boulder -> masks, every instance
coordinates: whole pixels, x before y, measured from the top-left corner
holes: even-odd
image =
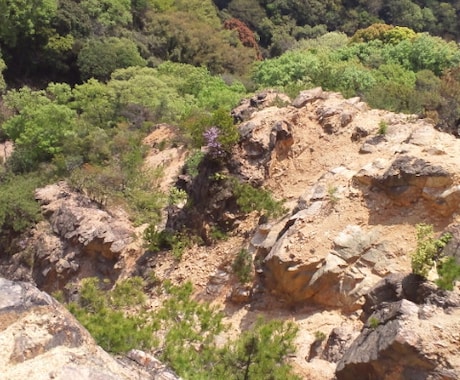
[[[378,159],[364,166],[354,177],[359,183],[380,189],[395,205],[407,207],[412,205],[420,201],[424,201],[427,208],[443,216],[449,216],[458,210],[460,202],[460,185],[455,184],[454,179],[456,175],[450,168],[439,164],[434,164],[427,160],[407,155],[401,155],[390,161],[382,159]]]
[[[352,343],[359,334],[359,332],[347,327],[335,327],[331,332],[328,337],[324,348],[321,354],[321,358],[329,362],[337,363],[342,357],[344,353]]]
[[[366,319],[382,305],[398,302],[404,299],[420,305],[427,304],[434,305],[439,308],[444,309],[448,309],[454,307],[460,307],[460,295],[456,293],[444,291],[425,279],[415,274],[394,273],[387,276],[380,281],[366,294],[362,318]]]

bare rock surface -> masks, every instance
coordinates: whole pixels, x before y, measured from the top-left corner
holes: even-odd
[[[36,199],[40,203],[46,220],[38,224],[28,242],[32,263],[32,277],[36,284],[42,289],[50,292],[61,289],[70,281],[85,277],[96,276],[114,281],[118,278],[123,268],[123,261],[137,249],[134,243],[135,231],[124,212],[109,212],[101,208],[84,194],[74,191],[64,182],[60,182],[36,190]]]
[[[456,304],[446,309],[432,304],[427,297],[421,305],[403,298],[399,301],[379,304],[376,310],[367,321],[361,333],[346,351],[337,364],[336,376],[338,380],[357,379],[380,379],[384,380],[397,379],[458,379],[460,375],[460,349],[458,345],[460,321],[460,304],[457,299]],[[437,298],[443,297],[438,293]]]
[[[437,131],[426,121],[413,116],[369,109],[359,98],[345,99],[339,94],[325,92],[320,87],[302,92],[292,105],[283,108],[269,107],[253,113],[240,126],[241,141],[235,153],[238,157],[241,176],[269,188],[275,194],[284,199],[291,213],[278,222],[271,222],[270,227],[258,226],[251,242],[251,248],[257,261],[256,268],[265,287],[274,295],[291,304],[300,304],[307,301],[338,308],[348,312],[359,309],[365,302],[364,297],[368,290],[387,274],[407,271],[410,264],[410,253],[414,248],[415,224],[423,222],[442,229],[455,220],[460,202],[460,179],[458,161],[460,154],[460,142],[452,136]],[[379,132],[382,125],[386,126],[384,132]]]
[[[119,361],[97,346],[89,334],[66,309],[46,293],[40,291],[29,283],[15,282],[0,278],[0,343],[2,348],[0,355],[1,379],[10,380],[44,380],[52,379],[67,380],[71,379],[88,380],[124,380],[151,379],[171,380],[178,379],[174,374],[157,361],[155,366],[149,366],[134,357],[130,360]]]
[[[276,104],[282,106],[290,103],[291,101],[289,97],[285,94],[271,89],[269,89],[258,93],[252,97],[248,99],[243,99],[237,107],[232,110],[232,115],[236,122],[242,122],[250,118],[257,111],[267,107],[272,106]]]

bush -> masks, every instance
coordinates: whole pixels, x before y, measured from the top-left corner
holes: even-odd
[[[233,192],[236,197],[238,205],[243,212],[248,213],[254,211],[265,212],[268,216],[272,216],[276,217],[280,216],[285,212],[285,208],[283,206],[283,202],[275,200],[269,192],[263,189],[257,189],[247,183],[242,183],[233,178]]]
[[[450,233],[443,234],[438,240],[433,237],[433,225],[419,224],[417,226],[417,247],[415,252],[412,257],[412,269],[413,273],[421,276],[427,278],[428,274],[435,264],[435,263],[441,259],[443,249],[452,237]]]
[[[42,218],[39,205],[36,201],[34,195],[34,190],[38,187],[43,184],[43,179],[32,175],[12,176],[5,179],[0,183],[0,229],[3,235],[9,237],[23,232],[35,224]]]
[[[112,72],[118,69],[133,66],[145,66],[146,62],[139,54],[136,44],[132,41],[126,38],[107,37],[109,38],[93,39],[88,40],[79,53],[77,62],[83,80],[94,78],[105,81],[109,79]]]
[[[453,285],[456,280],[460,278],[460,265],[458,265],[454,257],[446,257],[441,259],[437,266],[437,270],[439,277],[435,282],[438,286],[444,290],[453,290]]]
[[[192,152],[192,153],[187,159],[185,163],[185,167],[186,173],[190,175],[193,178],[199,175],[199,166],[201,163],[205,155],[204,154],[201,150],[196,150]]]
[[[69,309],[102,347],[109,352],[118,353],[126,352],[134,348],[147,349],[153,346],[154,342],[152,338],[154,327],[152,321],[147,318],[147,314],[141,310],[135,314],[122,312],[125,307],[137,305],[142,309],[145,299],[142,289],[143,283],[141,279],[136,277],[123,281],[107,294],[100,289],[98,278],[88,278],[82,281],[79,301],[68,304]]]
[[[171,250],[173,256],[176,260],[180,260],[184,251],[195,243],[199,242],[199,238],[185,233],[168,230],[157,231],[156,226],[152,224],[144,231],[144,240],[146,241],[148,249],[153,252],[158,252],[162,250]]]
[[[252,259],[252,255],[245,249],[241,249],[236,256],[232,264],[232,269],[239,281],[243,284],[249,282],[252,278],[252,266],[253,262]]]

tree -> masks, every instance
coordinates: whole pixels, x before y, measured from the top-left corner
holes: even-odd
[[[221,360],[215,366],[213,370],[215,378],[242,379],[254,379],[258,380],[267,379],[284,379],[288,380],[300,379],[293,374],[291,366],[285,362],[285,358],[295,350],[293,342],[298,330],[294,323],[290,322],[286,323],[276,320],[265,322],[260,318],[251,330],[244,332],[239,339],[227,345],[220,353]]]
[[[456,67],[445,72],[441,79],[441,85],[440,90],[441,100],[439,105],[437,108],[437,112],[439,116],[437,127],[441,130],[453,134],[458,137],[460,134],[460,67]]]
[[[146,61],[140,55],[135,43],[126,38],[107,37],[109,38],[93,39],[88,40],[81,50],[78,56],[78,65],[82,79],[95,78],[99,80],[108,80],[111,73],[117,69],[133,66],[146,66]]]
[[[132,24],[131,4],[131,0],[81,0],[81,6],[87,13],[91,17],[96,20],[105,27],[110,28],[116,28],[125,27]]]
[[[37,38],[42,38],[50,24],[52,19],[56,13],[58,4],[57,0],[35,0],[31,1],[21,0],[13,0],[9,1],[0,1],[0,41],[8,47],[15,47],[21,41],[33,40]]]
[[[236,32],[223,29],[210,23],[199,22],[193,14],[180,11],[155,15],[146,29],[148,34],[148,48],[151,54],[160,59],[206,67],[211,73],[222,73],[227,72],[231,74],[244,75],[250,65],[257,57],[257,52],[252,48],[244,47],[241,43]]]
[[[2,124],[2,129],[8,137],[14,141],[16,148],[11,159],[16,160],[17,170],[28,171],[34,169],[40,162],[47,161],[63,151],[65,141],[75,134],[75,129],[76,113],[67,106],[54,103],[48,99],[41,93],[35,94],[29,90],[21,92],[14,91],[6,95],[6,104],[18,111],[18,114],[10,118]],[[32,101],[37,99],[37,103]]]
[[[72,92],[73,100],[69,105],[78,112],[81,120],[94,127],[107,128],[116,120],[116,109],[117,105],[115,93],[113,89],[105,84],[100,82],[95,79],[90,79],[81,85],[77,85]]]

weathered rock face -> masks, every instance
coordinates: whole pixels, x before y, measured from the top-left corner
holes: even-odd
[[[382,190],[396,204],[402,206],[409,206],[417,202],[422,199],[426,201],[429,207],[442,215],[446,216],[450,215],[457,210],[460,197],[460,190],[457,185],[453,186],[453,172],[449,173],[446,169],[439,165],[434,165],[422,159],[403,155],[392,161],[382,174],[369,175],[367,168],[360,172],[355,177],[358,181],[371,186],[375,186]]]
[[[309,300],[325,306],[339,307],[346,311],[352,311],[361,307],[364,302],[364,296],[373,284],[379,278],[374,271],[383,265],[387,258],[389,247],[383,242],[379,242],[378,237],[375,231],[366,232],[356,225],[348,225],[334,240],[332,250],[324,255],[319,255],[313,252],[302,260],[296,260],[289,237],[299,232],[296,228],[297,220],[274,244],[263,260],[260,270],[263,274],[264,284],[275,294],[285,299],[290,303],[297,303]],[[253,245],[258,246],[258,255],[262,254],[269,240],[257,243],[253,240]]]
[[[442,292],[418,279],[419,288],[406,282],[415,279],[414,275],[400,278],[394,276],[378,284],[368,300],[381,303],[375,304],[375,310],[366,323],[361,333],[344,354],[338,363],[336,374],[338,380],[357,379],[380,379],[384,380],[403,379],[457,379],[460,375],[460,348],[458,344],[459,335],[460,299],[457,295]],[[424,302],[418,304],[403,298],[408,295]],[[383,302],[399,299],[395,302]],[[440,305],[433,304],[433,299]]]
[[[270,106],[277,105],[282,106],[290,103],[291,101],[289,97],[285,94],[279,92],[275,90],[266,90],[259,93],[248,99],[243,99],[237,107],[232,110],[232,115],[236,122],[242,122],[248,119],[257,111]]]
[[[370,109],[359,98],[345,99],[340,94],[324,92],[320,87],[302,93],[287,108],[268,107],[248,115],[239,126],[241,141],[236,153],[240,176],[266,187],[285,198],[292,213],[281,221],[259,226],[251,242],[256,264],[256,270],[266,288],[273,294],[289,303],[313,302],[350,311],[359,309],[363,305],[366,292],[385,275],[407,270],[410,265],[410,254],[415,247],[415,225],[419,223],[438,224],[438,228],[444,228],[449,222],[446,218],[454,219],[460,204],[460,178],[458,164],[460,153],[460,142],[452,136],[436,131],[430,123],[413,115],[405,115]],[[444,218],[445,222],[441,227],[438,221]],[[284,148],[277,150],[277,143]]]
[[[84,277],[97,276],[115,281],[121,271],[124,258],[137,248],[133,244],[135,232],[126,216],[121,213],[116,215],[101,209],[84,195],[73,191],[63,182],[56,184],[50,185],[36,191],[36,198],[40,203],[46,220],[38,224],[27,241],[24,242],[25,251],[18,254],[22,257],[28,256],[27,264],[29,268],[29,274],[24,274],[16,268],[11,275],[15,279],[19,274],[24,279],[33,281],[42,289],[49,292],[63,288],[70,281]]]
[[[18,380],[31,379],[38,380],[53,379],[66,380],[70,379],[93,380],[150,379],[152,378],[166,380],[178,379],[171,372],[159,365],[151,368],[144,363],[139,366],[133,361],[127,361],[119,362],[95,344],[94,340],[66,309],[47,294],[29,284],[21,282],[14,282],[0,278],[0,343],[2,347],[0,354],[1,379]],[[139,362],[136,355],[132,360]]]

